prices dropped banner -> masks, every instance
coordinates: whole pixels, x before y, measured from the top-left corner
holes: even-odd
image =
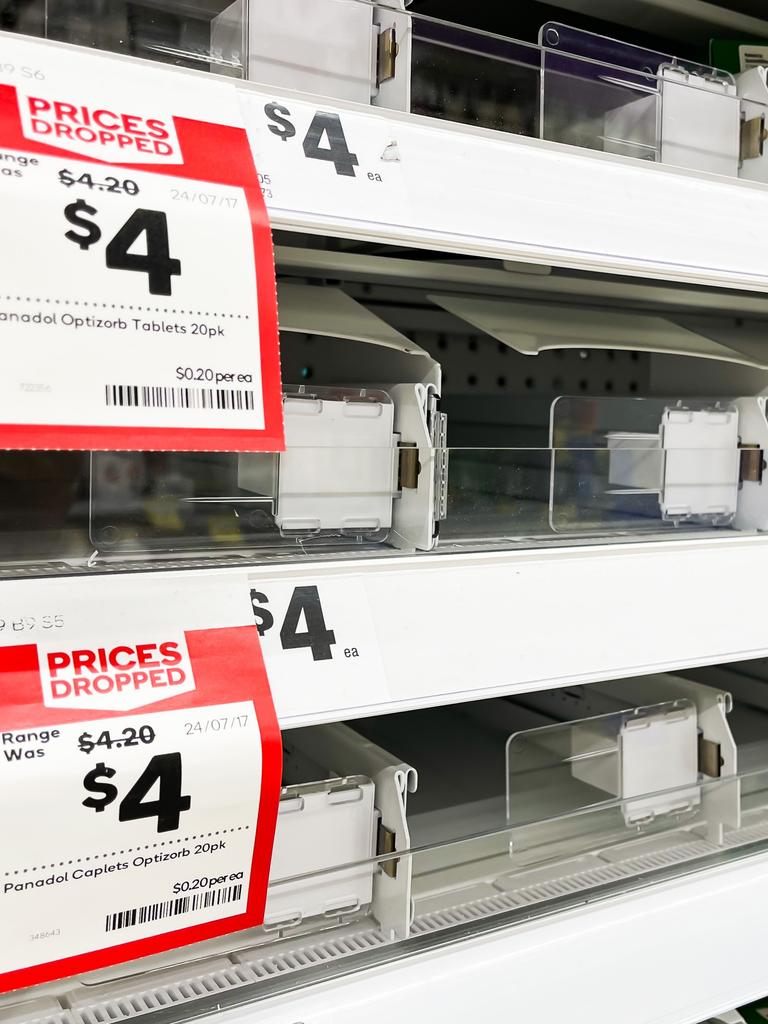
[[[191,76],[173,70],[3,35],[0,47],[0,213],[4,231],[0,248],[0,334],[4,359],[0,382],[0,449],[282,450],[283,436],[273,250],[266,209],[233,84],[210,75]]]
[[[245,585],[182,576],[146,577],[49,581],[41,591],[32,580],[5,583],[0,601],[0,819],[4,828],[0,853],[0,992],[95,969],[262,924],[281,783],[280,734]]]

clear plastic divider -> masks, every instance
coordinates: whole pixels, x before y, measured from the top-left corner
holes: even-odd
[[[663,446],[657,435],[612,431],[599,447],[591,437],[570,435],[567,443],[550,448],[444,448],[384,446],[294,447],[286,455],[206,453],[94,452],[0,452],[0,482],[4,497],[0,518],[0,574],[11,575],[24,568],[41,574],[113,567],[130,569],[136,556],[154,559],[159,568],[169,556],[197,567],[229,558],[245,561],[443,552],[542,546],[554,543],[611,543],[705,531],[734,532],[741,496],[742,448],[717,441],[710,447]],[[749,523],[738,523],[739,532],[750,531]],[[301,467],[312,465],[311,479]]]

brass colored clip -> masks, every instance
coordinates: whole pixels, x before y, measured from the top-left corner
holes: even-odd
[[[398,490],[407,489],[416,489],[418,485],[418,477],[421,469],[418,449],[414,442],[400,445],[399,452]]]
[[[763,155],[764,143],[768,136],[768,132],[765,127],[765,118],[763,114],[740,123],[740,161],[756,158]]]
[[[763,472],[766,465],[764,457],[764,451],[758,445],[750,444],[740,444],[740,464],[739,479],[741,484],[745,481],[762,483]]]
[[[723,760],[721,753],[721,745],[714,741],[705,739],[701,731],[698,736],[698,771],[703,774],[712,778],[719,778],[721,775],[721,771]]]
[[[396,31],[393,26],[381,32],[378,36],[377,53],[376,84],[379,86],[395,77],[396,67],[396,61],[399,49],[396,37]]]
[[[396,849],[396,836],[395,832],[387,828],[379,821],[378,829],[377,850],[378,855],[382,855],[394,853]],[[390,878],[395,878],[397,874],[397,867],[399,858],[395,859],[389,859],[381,863],[381,870]]]

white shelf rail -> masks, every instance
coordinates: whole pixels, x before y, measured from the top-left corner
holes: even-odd
[[[170,590],[189,601],[192,589],[225,585],[228,606],[254,609],[280,724],[292,727],[586,682],[768,656],[768,640],[762,595],[768,572],[768,538],[731,537],[429,556],[411,556],[328,562],[309,561],[239,569],[199,569],[16,580],[0,584],[0,604],[6,621],[40,618],[54,610],[78,609],[87,630],[87,607],[107,603],[128,586],[134,599],[162,604]],[[35,641],[35,633],[10,631],[3,643]]]

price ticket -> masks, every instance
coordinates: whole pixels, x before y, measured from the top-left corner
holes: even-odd
[[[32,580],[6,583],[0,596],[0,813],[4,834],[0,852],[0,991],[91,970],[262,923],[281,782],[281,742],[252,612],[233,581],[138,576],[49,582],[41,593]]]
[[[304,725],[313,718],[353,707],[360,708],[386,704],[391,697],[364,579],[346,574],[343,579],[324,577],[313,579],[271,580],[255,572],[250,578],[250,599],[281,722]]]
[[[134,63],[6,36],[0,47],[0,210],[3,226],[0,320],[4,356],[0,387],[0,448],[181,450],[277,450],[283,447],[281,398],[272,240],[260,184],[232,82]]]
[[[351,224],[385,222],[401,225],[418,223],[425,210],[413,204],[413,182],[414,154],[407,144],[403,127],[372,111],[333,110],[296,99],[288,100],[250,89],[238,94],[260,175],[263,193],[270,210],[278,212],[284,222],[305,214],[342,220]]]

